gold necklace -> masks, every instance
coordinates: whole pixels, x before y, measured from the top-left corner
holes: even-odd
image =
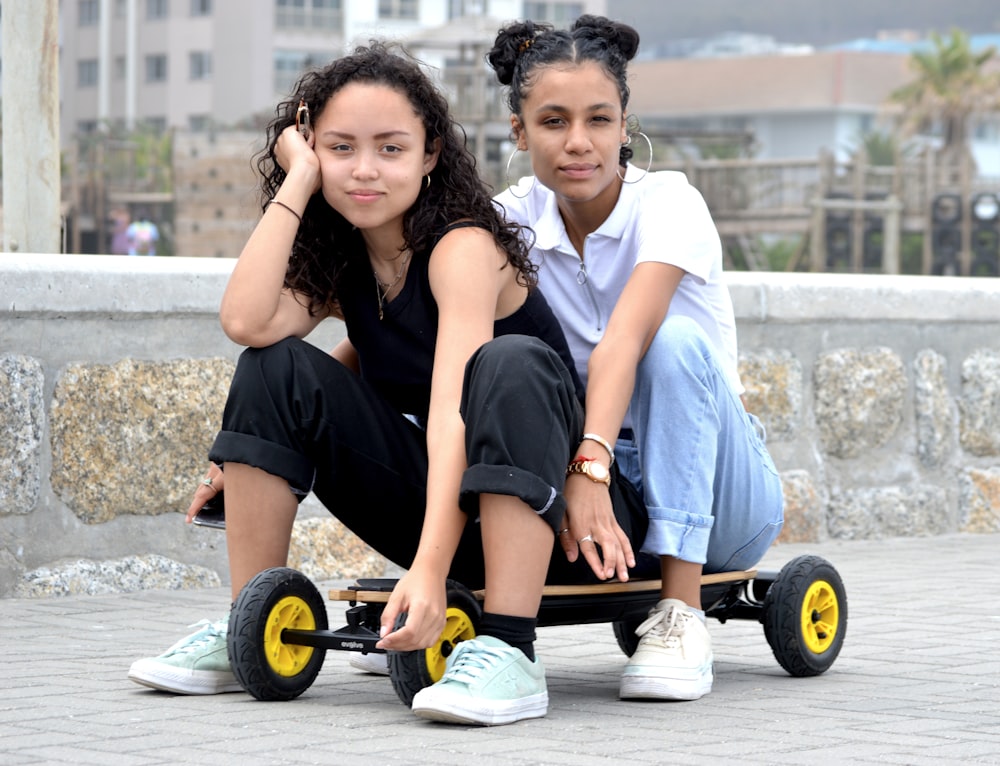
[[[399,283],[402,278],[408,263],[412,255],[412,250],[403,258],[398,271],[394,279],[389,283],[382,282],[373,266],[372,271],[376,285],[376,292],[378,304],[378,313],[380,322],[384,317],[384,303],[390,291]]]

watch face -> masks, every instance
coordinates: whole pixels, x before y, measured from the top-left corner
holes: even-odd
[[[609,476],[609,471],[601,463],[595,462],[590,462],[588,466],[590,475],[595,479],[601,481],[606,481]]]

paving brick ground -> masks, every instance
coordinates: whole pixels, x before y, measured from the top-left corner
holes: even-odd
[[[244,694],[186,698],[142,689],[125,679],[132,659],[160,653],[198,619],[220,615],[229,602],[224,589],[34,600],[0,600],[0,625],[5,657],[0,667],[0,764],[240,764],[475,764],[481,766],[636,764],[885,764],[1000,763],[1000,535],[956,535],[943,537],[780,546],[763,563],[776,568],[799,553],[818,553],[834,563],[846,583],[850,612],[847,638],[840,658],[825,675],[803,679],[789,678],[775,662],[759,625],[749,622],[710,623],[717,658],[714,693],[699,701],[684,703],[623,702],[616,699],[618,676],[624,661],[607,624],[540,629],[538,648],[547,666],[551,704],[547,718],[504,727],[464,728],[418,720],[398,701],[387,679],[354,672],[341,652],[330,652],[317,682],[297,701],[261,703]],[[343,604],[330,603],[330,623],[340,625]]]

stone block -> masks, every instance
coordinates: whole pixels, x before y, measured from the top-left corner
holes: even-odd
[[[766,429],[768,441],[779,441],[793,438],[800,422],[802,403],[803,377],[801,363],[789,351],[766,350],[740,354],[739,370],[742,381],[746,389],[745,396],[748,410],[759,417]]]
[[[75,595],[96,595],[122,593],[154,589],[176,590],[220,586],[221,581],[217,573],[204,567],[180,563],[160,555],[151,554],[142,556],[129,556],[118,560],[96,561],[84,559],[36,569],[25,573],[15,590],[15,597],[30,598]]]
[[[890,537],[925,536],[954,531],[946,491],[940,486],[918,486],[871,488],[846,491],[832,498],[827,510],[827,526],[830,537],[837,539],[880,539]]]
[[[0,358],[0,430],[3,436],[0,440],[0,515],[27,514],[34,509],[38,501],[41,483],[40,448],[44,431],[44,375],[40,363],[32,357],[4,353]]]
[[[102,523],[123,514],[152,515],[185,511],[197,481],[207,468],[207,453],[218,427],[233,371],[233,363],[223,359],[204,359],[161,362],[145,362],[126,359],[113,365],[73,364],[64,370],[57,381],[50,409],[50,428],[52,447],[51,487],[61,499],[84,523]]]
[[[962,396],[959,403],[960,415],[960,442],[963,449],[976,456],[989,457],[1000,455],[1000,352],[988,350],[979,350],[965,359],[962,366]]]
[[[794,470],[781,473],[781,478],[784,496],[784,524],[777,543],[820,542],[825,538],[823,502],[808,471]]]
[[[915,416],[918,458],[923,465],[932,468],[944,465],[952,451],[955,439],[956,409],[949,394],[947,382],[947,359],[932,350],[927,349],[918,353],[914,361]]]
[[[1000,533],[1000,469],[981,470],[972,469],[965,472],[960,481],[959,506],[959,531],[971,533]]]
[[[372,578],[384,576],[388,561],[369,546],[334,517],[305,519],[296,522],[293,528],[288,560],[289,566],[300,571],[314,580]]]
[[[831,456],[842,458],[855,458],[886,444],[897,431],[902,421],[903,405],[907,382],[904,366],[899,356],[889,348],[864,349],[843,349],[823,354],[818,358],[814,369],[815,415],[822,448]]]

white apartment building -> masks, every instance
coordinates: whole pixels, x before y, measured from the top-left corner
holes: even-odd
[[[565,26],[582,13],[606,13],[607,0],[60,0],[61,135],[64,145],[75,134],[92,132],[105,125],[147,125],[157,129],[203,130],[247,125],[256,115],[268,115],[305,68],[325,62],[373,36],[401,40],[430,35],[436,42],[427,49],[427,63],[444,67],[465,42],[457,30],[476,28],[480,34],[496,30],[501,22],[516,18],[531,18]],[[440,46],[440,40],[451,37],[451,45]]]

